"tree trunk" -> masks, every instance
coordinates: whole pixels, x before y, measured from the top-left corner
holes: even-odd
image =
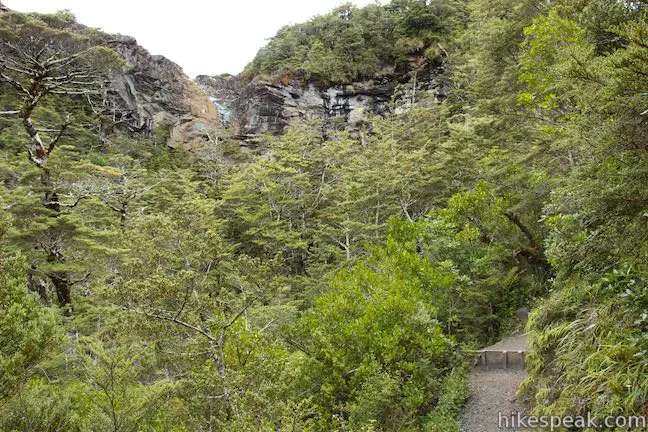
[[[37,274],[37,267],[33,264],[28,271],[28,289],[39,294],[41,301],[41,305],[47,307],[51,305],[50,300],[46,282],[41,279]]]
[[[109,145],[109,135],[110,135],[113,123],[108,119],[101,117],[100,121],[99,132],[99,136],[101,144],[100,149],[101,153],[107,153]]]
[[[128,202],[122,202],[119,210],[120,216],[120,225],[123,229],[124,228],[126,224],[128,207]]]
[[[50,173],[47,168],[41,167],[41,184],[45,190],[45,194],[43,204],[46,208],[54,212],[53,217],[58,217],[61,211],[60,200],[57,193],[55,192]]]
[[[50,149],[46,148],[38,131],[34,125],[31,116],[41,96],[40,92],[36,94],[31,101],[26,101],[20,113],[22,120],[23,127],[30,137],[29,155],[30,159],[41,171],[40,182],[44,190],[43,206],[53,212],[52,217],[56,217],[60,216],[61,210],[61,206],[59,197],[55,190],[47,164],[49,157],[49,153],[56,143],[54,140],[50,145]],[[68,272],[53,272],[48,275],[55,288],[59,306],[63,309],[66,316],[70,316],[72,312],[71,285]],[[53,263],[62,263],[64,260],[63,254],[59,251],[48,251],[48,262]],[[42,290],[43,280],[36,284],[40,287],[41,297],[42,301],[48,300],[47,296],[43,296]],[[65,131],[63,127],[61,134]]]
[[[64,311],[65,316],[71,316],[73,311],[72,307],[71,290],[71,283],[68,277],[68,272],[51,272],[49,276],[56,290],[57,298],[59,305]]]

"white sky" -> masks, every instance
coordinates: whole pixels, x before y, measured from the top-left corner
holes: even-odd
[[[64,9],[70,9],[82,24],[100,28],[107,32],[133,36],[138,42],[152,53],[164,55],[181,66],[189,76],[193,77],[199,74],[214,75],[222,73],[238,73],[252,60],[258,49],[266,44],[266,39],[273,36],[282,26],[305,21],[315,15],[324,14],[347,1],[343,0],[166,0],[113,0],[109,1],[87,0],[1,0],[8,8],[25,12],[53,12]],[[374,0],[349,0],[355,4],[362,6],[374,2]]]

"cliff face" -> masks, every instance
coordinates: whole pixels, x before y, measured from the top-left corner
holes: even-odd
[[[420,71],[402,76],[386,76],[369,81],[357,82],[348,85],[322,86],[293,79],[277,83],[253,83],[246,85],[236,76],[218,77],[200,76],[195,81],[205,91],[227,119],[226,125],[236,125],[239,139],[251,143],[261,134],[268,133],[276,135],[283,134],[290,125],[298,120],[320,119],[331,128],[345,128],[353,133],[358,131],[368,122],[370,115],[383,116],[392,113],[398,113],[408,109],[415,103],[417,94],[422,91],[433,90],[438,102],[446,98],[446,90],[442,76],[445,66],[441,63],[427,67]]]
[[[104,114],[109,114],[116,126],[149,136],[160,126],[170,129],[169,147],[183,146],[192,151],[211,139],[209,133],[214,128],[230,127],[229,135],[239,139],[243,145],[253,143],[263,134],[282,135],[290,125],[301,120],[321,120],[327,129],[344,129],[361,136],[363,130],[369,129],[371,116],[383,116],[404,111],[415,104],[421,91],[433,90],[438,102],[445,98],[446,90],[443,76],[445,59],[441,57],[436,64],[421,65],[420,59],[412,58],[409,70],[398,74],[392,71],[370,80],[338,85],[325,86],[294,77],[286,77],[279,82],[261,82],[254,80],[249,84],[234,76],[200,76],[194,81],[190,80],[179,66],[163,56],[152,55],[131,37],[119,35],[103,35],[109,46],[121,55],[128,65],[125,70],[113,73],[107,77],[109,82]],[[73,31],[85,29],[83,25],[74,23]],[[0,13],[6,9],[0,1]]]
[[[136,40],[131,37],[116,35],[111,38],[111,47],[120,54],[128,64],[125,71],[117,73],[110,77],[110,87],[108,92],[109,106],[116,121],[134,131],[150,135],[158,125],[167,124],[171,129],[170,147],[184,146],[191,149],[204,140],[204,131],[213,126],[220,124],[220,118],[215,106],[209,99],[208,95],[186,76],[179,66],[162,56],[154,56],[137,44]]]
[[[207,140],[207,130],[216,127],[220,127],[221,119],[217,110],[207,94],[183,72],[182,68],[165,57],[152,55],[137,43],[136,39],[128,36],[101,34],[100,38],[123,58],[127,65],[124,70],[110,73],[105,77],[109,83],[102,113],[113,120],[115,127],[127,129],[132,132],[150,135],[160,126],[168,127],[170,131],[169,147],[183,146],[190,150],[199,146]],[[73,21],[67,29],[73,32],[83,33],[88,28]],[[102,131],[102,136],[108,136],[112,128],[108,125],[104,125],[106,129]],[[9,12],[0,0],[0,13]]]

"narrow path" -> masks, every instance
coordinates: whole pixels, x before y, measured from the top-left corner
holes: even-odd
[[[521,382],[526,376],[525,370],[521,367],[509,368],[509,369],[478,366],[471,373],[470,380],[472,395],[464,409],[461,428],[461,432],[486,432],[517,431],[521,429],[511,427],[511,414],[526,414],[525,407],[516,400],[516,392]],[[528,351],[528,343],[526,335],[508,338],[492,346],[484,349],[488,351]]]
[[[487,350],[492,351],[528,351],[528,338],[526,334],[521,335],[509,337],[485,349]]]
[[[513,428],[500,427],[500,414],[510,417],[512,413],[525,413],[524,407],[517,402],[515,394],[519,385],[526,375],[522,369],[514,370],[475,370],[471,373],[470,381],[473,394],[465,407],[462,422],[462,432],[495,432],[520,430]],[[507,425],[503,419],[501,426]]]

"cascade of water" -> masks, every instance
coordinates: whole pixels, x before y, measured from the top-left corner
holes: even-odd
[[[223,123],[224,126],[228,126],[231,115],[231,111],[226,107],[219,102],[216,98],[212,97],[208,98],[213,102],[218,111],[221,116]]]

